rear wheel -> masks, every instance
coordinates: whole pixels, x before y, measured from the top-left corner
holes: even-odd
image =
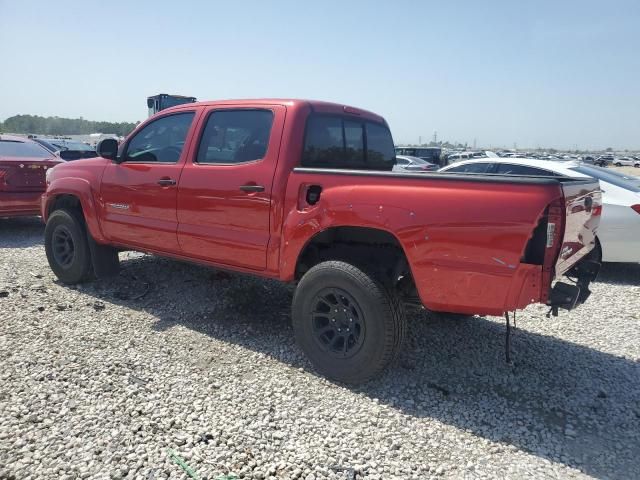
[[[49,264],[53,272],[63,283],[72,284],[90,280],[93,274],[91,258],[84,221],[77,212],[66,210],[56,210],[50,215],[45,228],[45,250]]]
[[[329,378],[346,383],[363,383],[380,374],[396,356],[402,347],[406,322],[400,301],[374,277],[355,266],[341,261],[327,261],[314,266],[303,277],[297,287],[293,301],[293,323],[296,339],[304,352],[318,371]]]

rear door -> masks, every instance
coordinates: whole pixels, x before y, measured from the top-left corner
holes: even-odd
[[[270,238],[270,219],[273,178],[279,154],[280,143],[286,110],[285,106],[265,106],[243,107],[225,106],[214,106],[205,111],[198,142],[182,173],[178,188],[178,238],[183,254],[217,263],[258,270],[266,269],[267,248]]]
[[[190,145],[191,131],[194,124],[195,110],[168,114],[151,121],[129,139],[123,149],[121,163],[111,163],[105,168],[101,185],[101,203],[103,207],[102,227],[105,234],[112,242],[155,250],[178,253],[176,205],[177,197],[177,186],[186,155]]]
[[[556,265],[556,276],[563,274],[582,258],[589,253],[595,245],[595,239],[600,220],[602,209],[602,197],[598,180],[573,180],[561,183],[564,196],[565,220],[564,233],[559,255]],[[553,236],[553,231],[557,226],[553,223],[549,223],[547,233],[548,242]]]
[[[267,251],[270,235],[271,194],[274,174],[278,158],[286,108],[282,105],[243,107],[225,106],[210,107],[204,114],[202,131],[182,174],[178,188],[178,239],[183,252],[187,255],[217,263],[259,270],[266,269]]]

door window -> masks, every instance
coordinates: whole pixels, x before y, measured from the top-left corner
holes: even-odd
[[[166,116],[149,123],[130,140],[127,147],[124,161],[140,163],[177,163],[181,155],[190,126],[194,116],[193,111]]]
[[[235,164],[249,162],[264,158],[267,152],[273,119],[273,113],[269,110],[221,110],[210,113],[199,146],[196,162],[202,164]]]
[[[497,174],[506,175],[519,175],[542,176],[553,176],[556,174],[550,171],[534,167],[524,165],[510,164],[498,164]]]
[[[490,173],[492,169],[493,164],[488,162],[484,162],[480,163],[471,163],[457,166],[446,170],[444,173],[449,173],[447,172],[456,173]]]

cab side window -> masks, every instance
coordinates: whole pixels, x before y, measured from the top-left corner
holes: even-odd
[[[190,126],[194,117],[193,111],[165,116],[151,122],[135,135],[127,144],[124,161],[139,163],[177,163],[181,155]]]
[[[200,164],[233,164],[249,162],[264,158],[267,152],[273,120],[273,113],[269,110],[219,110],[211,113],[208,118],[200,142],[196,162]]]

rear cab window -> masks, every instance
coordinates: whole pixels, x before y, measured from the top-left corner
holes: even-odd
[[[396,163],[394,146],[392,137],[388,127],[384,124],[351,117],[336,115],[311,115],[307,120],[301,166],[306,167],[390,171]]]

